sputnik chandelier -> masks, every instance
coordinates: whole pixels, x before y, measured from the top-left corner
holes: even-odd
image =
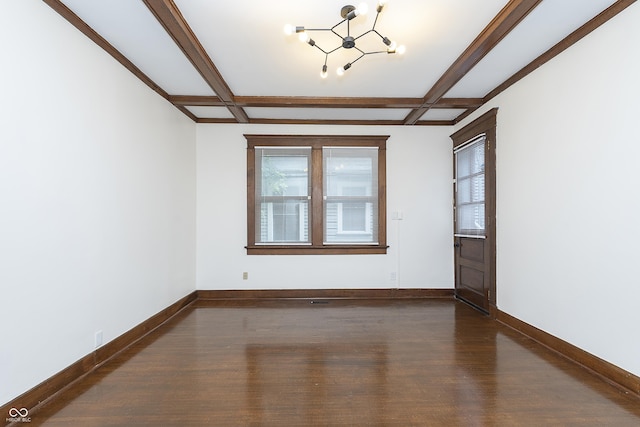
[[[365,15],[368,11],[368,5],[362,2],[357,8],[351,5],[347,5],[342,8],[340,14],[343,19],[331,28],[317,28],[309,29],[302,26],[294,26],[287,24],[284,28],[285,34],[289,35],[298,34],[300,41],[304,42],[318,49],[325,54],[325,59],[320,76],[323,78],[327,78],[327,64],[328,56],[342,48],[347,49],[354,49],[360,53],[358,57],[352,61],[345,64],[337,69],[337,74],[340,76],[356,62],[367,55],[384,53],[391,54],[402,54],[406,51],[403,45],[398,46],[395,42],[384,36],[376,30],[376,26],[379,16],[383,9],[387,1],[385,0],[378,0],[375,19],[371,29],[357,36],[350,35],[350,21],[356,17],[361,15]],[[330,50],[326,50],[321,47],[309,36],[308,32],[330,32],[340,38],[341,44]],[[367,51],[360,48],[356,45],[357,40],[370,33],[378,35],[387,49]],[[339,33],[337,28],[346,22],[346,37]]]

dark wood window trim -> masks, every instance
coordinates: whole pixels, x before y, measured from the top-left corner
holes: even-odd
[[[247,255],[295,255],[324,254],[328,255],[345,254],[386,254],[388,248],[386,238],[386,142],[389,136],[366,135],[256,135],[244,134],[247,142]],[[255,178],[255,147],[277,147],[310,147],[312,151],[311,159],[312,165],[311,169],[312,191],[311,198],[312,202],[309,216],[311,240],[311,245],[256,245],[256,234],[255,222],[256,209],[255,192],[256,187]],[[378,244],[323,244],[323,202],[323,187],[322,147],[378,147]]]

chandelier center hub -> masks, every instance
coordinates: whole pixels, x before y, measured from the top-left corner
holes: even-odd
[[[355,47],[355,38],[351,36],[347,36],[343,38],[342,45],[343,48],[348,49]]]

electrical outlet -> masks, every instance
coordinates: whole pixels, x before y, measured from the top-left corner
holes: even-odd
[[[103,345],[103,334],[102,330],[98,330],[100,331],[96,331],[94,337],[94,344],[96,349]]]
[[[243,280],[248,280],[248,272],[243,272],[242,276]]]

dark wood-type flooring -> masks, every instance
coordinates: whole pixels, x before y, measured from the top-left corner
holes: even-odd
[[[31,426],[460,426],[586,426],[640,426],[640,400],[612,386],[586,370],[512,330],[484,316],[464,304],[451,300],[371,301],[292,301],[196,302],[155,331],[64,391],[49,404],[31,415]]]

